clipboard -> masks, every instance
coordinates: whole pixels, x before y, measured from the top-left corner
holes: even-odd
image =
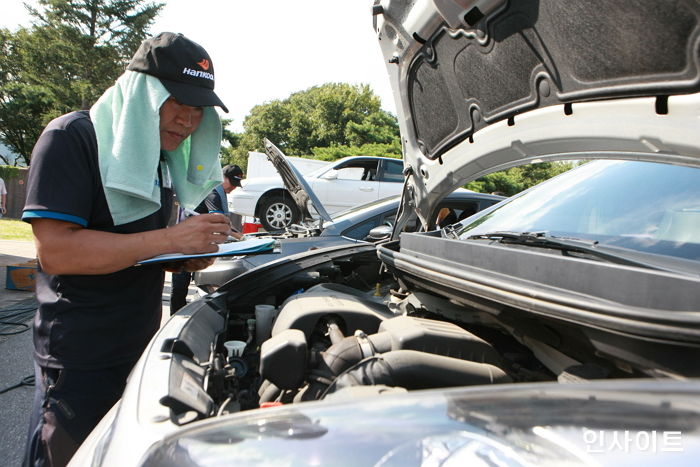
[[[243,241],[220,244],[218,246],[218,251],[210,253],[196,254],[179,254],[181,253],[159,255],[138,262],[137,265],[143,265],[164,262],[185,260],[193,258],[198,258],[224,256],[232,256],[243,255],[262,252],[273,250],[275,239],[249,239]]]

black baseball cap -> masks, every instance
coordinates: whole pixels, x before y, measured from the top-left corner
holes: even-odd
[[[180,103],[197,107],[218,106],[228,113],[227,108],[214,92],[214,68],[210,56],[202,46],[188,39],[184,35],[168,32],[164,32],[142,42],[139,48],[126,69],[151,75],[158,78],[171,95]]]
[[[243,174],[242,169],[237,165],[226,165],[222,170],[224,175],[229,181],[233,186],[237,187],[241,186],[241,181]]]

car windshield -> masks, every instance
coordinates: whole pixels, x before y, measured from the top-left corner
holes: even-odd
[[[548,236],[583,239],[602,247],[606,246],[696,261],[700,261],[700,169],[648,162],[616,161],[597,161],[585,164],[548,181],[504,203],[500,207],[460,228],[456,232],[462,240],[497,232],[542,233]]]

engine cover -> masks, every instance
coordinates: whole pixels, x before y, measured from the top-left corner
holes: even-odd
[[[293,296],[282,305],[273,327],[272,336],[288,329],[297,329],[303,331],[308,340],[316,325],[321,318],[331,315],[338,318],[339,324],[344,335],[350,335],[356,330],[361,330],[368,334],[377,332],[381,322],[394,316],[383,303],[369,299],[353,288],[337,284],[320,284],[311,288],[303,294]]]

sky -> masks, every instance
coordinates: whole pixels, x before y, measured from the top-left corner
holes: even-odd
[[[372,27],[371,0],[164,0],[165,5],[150,31],[154,34],[165,31],[179,32],[203,46],[211,55],[216,75],[216,92],[229,109],[229,114],[222,114],[224,118],[233,119],[229,129],[240,132],[244,118],[254,106],[274,100],[286,98],[292,93],[330,82],[343,82],[353,84],[368,84],[382,102],[382,108],[396,114],[388,77],[376,36]],[[20,26],[30,26],[30,18],[23,5],[24,0],[3,0],[0,26],[14,31]],[[31,5],[35,0],[26,0]]]

